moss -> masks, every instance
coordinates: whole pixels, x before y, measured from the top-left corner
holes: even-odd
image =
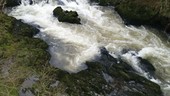
[[[80,24],[80,18],[78,18],[78,15],[76,11],[66,11],[68,10],[64,11],[61,7],[58,7],[54,9],[53,14],[55,17],[58,17],[58,20],[61,22],[66,22],[76,24]]]

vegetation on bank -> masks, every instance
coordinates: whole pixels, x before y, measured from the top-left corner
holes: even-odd
[[[18,96],[22,83],[29,77],[33,75],[35,75],[39,77],[40,81],[39,88],[43,89],[43,93],[48,93],[47,89],[48,89],[46,84],[48,84],[49,76],[50,78],[49,72],[53,71],[54,69],[57,70],[57,69],[51,67],[49,63],[48,64],[50,56],[46,50],[47,50],[48,46],[45,42],[37,38],[32,38],[34,33],[35,34],[40,31],[39,30],[29,25],[23,23],[19,20],[17,20],[2,13],[1,15],[0,13],[0,71],[1,69],[0,76],[0,96]]]
[[[129,24],[138,25],[147,25],[160,29],[164,30],[168,33],[170,33],[168,30],[170,27],[170,1],[168,0],[132,0],[134,1],[130,0],[91,0],[91,1],[100,3],[99,4],[99,5],[106,6],[114,6],[115,8],[115,9],[125,21],[125,23]]]

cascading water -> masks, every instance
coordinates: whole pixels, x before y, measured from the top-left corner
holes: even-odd
[[[144,27],[137,28],[133,26],[124,26],[123,22],[117,13],[110,9],[101,7],[95,5],[91,5],[88,0],[34,0],[30,2],[30,0],[22,0],[22,4],[12,9],[12,11],[8,14],[18,19],[22,19],[25,22],[34,25],[38,26],[41,32],[36,36],[46,41],[49,45],[49,51],[52,56],[50,62],[53,66],[74,73],[78,72],[87,68],[85,64],[82,64],[88,60],[91,60],[95,58],[95,56],[100,55],[99,49],[102,45],[111,53],[109,54],[119,53],[122,49],[127,48],[132,49],[139,50],[138,55],[143,58],[147,59],[152,62],[156,69],[156,74],[162,78],[168,83],[170,83],[170,49],[167,44],[149,30]],[[61,6],[65,10],[72,10],[77,11],[81,20],[81,25],[72,24],[59,22],[58,19],[53,16],[53,11],[57,6]],[[127,54],[123,56],[131,61],[135,64],[136,60],[132,56]],[[170,90],[166,85],[162,85],[166,93],[164,94],[170,94],[167,90]]]

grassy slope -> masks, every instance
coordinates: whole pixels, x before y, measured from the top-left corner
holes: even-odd
[[[18,23],[15,23],[20,21],[16,21],[13,17],[10,17],[4,14],[0,14],[0,71],[1,69],[0,76],[0,96],[18,96],[19,88],[20,90],[21,85],[25,79],[29,77],[29,76],[36,75],[38,76],[40,80],[38,86],[34,86],[42,92],[38,93],[39,94],[48,94],[48,96],[51,94],[55,94],[51,91],[54,89],[48,89],[51,74],[57,72],[58,69],[52,68],[48,62],[50,57],[48,53],[45,51],[48,47],[46,43],[39,39],[33,38],[32,38],[28,35],[29,31],[31,35],[34,30],[30,26]],[[16,24],[20,27],[22,26],[22,28],[20,29],[16,28]],[[55,89],[55,93],[57,92],[56,91],[61,89]],[[53,79],[52,76],[51,79]],[[51,92],[48,91],[50,90]]]

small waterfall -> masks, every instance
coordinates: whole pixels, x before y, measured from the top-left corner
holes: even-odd
[[[14,8],[9,14],[10,15],[18,19],[22,19],[25,22],[30,24],[39,26],[41,32],[35,36],[42,39],[48,43],[49,47],[49,51],[52,57],[51,56],[50,64],[61,69],[69,72],[74,73],[78,72],[87,68],[87,66],[83,63],[89,60],[93,60],[96,56],[100,55],[100,47],[104,47],[111,53],[109,54],[115,55],[114,53],[120,52],[122,49],[127,48],[139,50],[138,56],[147,59],[152,62],[156,69],[156,74],[160,75],[166,82],[170,82],[170,49],[168,44],[157,36],[150,30],[142,26],[140,27],[128,26],[124,25],[122,20],[117,13],[113,10],[95,5],[89,4],[89,0],[22,0],[22,4]],[[82,25],[79,25],[59,22],[58,19],[53,16],[53,10],[60,5],[64,10],[72,10],[78,12]],[[136,65],[135,69],[139,71],[140,74],[144,72]],[[131,64],[135,64],[135,59],[131,56],[133,58],[126,58],[134,62]],[[169,87],[165,86],[165,90],[170,90]],[[127,57],[130,56],[126,54]]]

